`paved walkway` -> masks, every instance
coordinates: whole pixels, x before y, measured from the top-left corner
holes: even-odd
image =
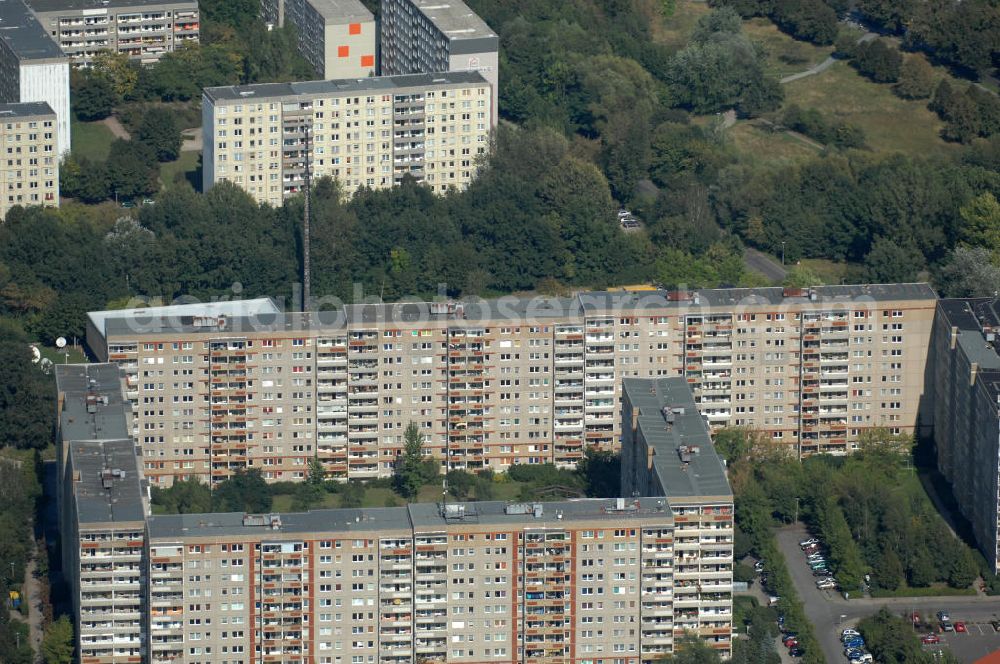
[[[785,84],[820,73],[830,68],[838,60],[831,55],[820,63],[805,71],[790,75],[779,80],[780,84]],[[875,39],[878,35],[873,32],[867,32],[858,39],[856,43],[859,44]]]

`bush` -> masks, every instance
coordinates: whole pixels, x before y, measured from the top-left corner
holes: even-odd
[[[902,55],[898,50],[890,46],[883,39],[874,39],[874,40],[857,45],[852,63],[858,71],[875,82],[884,83],[889,83],[897,81],[900,75],[902,63]]]

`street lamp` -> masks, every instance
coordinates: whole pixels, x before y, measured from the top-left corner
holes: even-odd
[[[782,241],[781,244],[782,250],[781,257],[781,261],[783,267],[785,264],[785,249],[786,241]]]

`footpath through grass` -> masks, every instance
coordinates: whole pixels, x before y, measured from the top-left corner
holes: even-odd
[[[874,83],[863,77],[844,61],[838,61],[828,69],[816,75],[803,78],[784,85],[786,97],[785,105],[796,104],[803,108],[816,108],[834,122],[841,121],[861,127],[865,134],[867,145],[876,152],[900,152],[913,156],[941,155],[952,154],[962,148],[940,139],[940,131],[943,125],[939,118],[926,107],[926,100],[904,100],[894,94],[890,85]]]

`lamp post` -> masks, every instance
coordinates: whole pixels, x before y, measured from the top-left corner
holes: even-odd
[[[781,263],[783,267],[785,264],[785,249],[786,241],[782,241],[781,244],[782,249],[781,258]]]

